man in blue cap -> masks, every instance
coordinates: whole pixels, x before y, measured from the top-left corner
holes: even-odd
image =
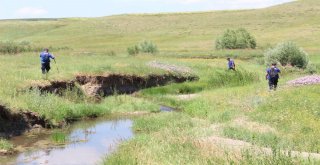
[[[50,59],[55,59],[55,57],[51,54],[49,53],[49,49],[47,48],[45,48],[43,52],[40,53],[40,57],[41,65],[42,74],[45,74],[49,72],[50,68]]]

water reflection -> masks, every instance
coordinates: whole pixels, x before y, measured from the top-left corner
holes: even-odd
[[[133,133],[131,129],[132,125],[132,121],[128,119],[122,119],[120,120],[96,122],[84,122],[75,126],[72,130],[69,136],[71,143],[63,146],[57,146],[47,149],[42,149],[37,151],[27,152],[22,153],[18,155],[14,164],[23,165],[36,165],[40,164],[57,165],[86,165],[97,164],[107,155],[111,153],[115,150],[120,141],[126,140],[133,137]]]

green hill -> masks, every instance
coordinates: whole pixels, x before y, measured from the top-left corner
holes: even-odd
[[[162,53],[171,52],[177,53],[200,52],[206,53],[214,51],[214,42],[215,38],[228,28],[235,28],[242,27],[248,29],[257,39],[259,48],[267,47],[281,41],[287,40],[291,40],[296,42],[310,52],[314,52],[319,51],[318,44],[320,36],[320,1],[314,0],[302,0],[263,9],[251,10],[227,11],[219,11],[192,13],[147,14],[139,15],[122,15],[97,18],[75,18],[44,20],[40,19],[22,20],[2,20],[0,23],[0,40],[26,40],[42,46],[52,45],[55,46],[67,46],[76,50],[86,50],[94,52],[103,52],[112,50],[118,52],[125,52],[127,47],[143,40],[151,40],[157,43]]]

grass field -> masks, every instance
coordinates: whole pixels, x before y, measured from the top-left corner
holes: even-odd
[[[0,41],[27,41],[39,47],[68,48],[52,52],[57,58],[57,64],[52,63],[52,69],[49,75],[49,80],[71,80],[78,74],[92,74],[99,75],[111,73],[143,75],[168,73],[167,71],[151,67],[147,64],[153,61],[189,68],[193,74],[199,76],[199,81],[181,83],[141,90],[133,95],[116,95],[104,98],[98,103],[83,100],[71,92],[69,96],[61,97],[54,94],[41,95],[39,91],[20,92],[34,83],[44,84],[49,82],[42,78],[39,61],[38,52],[26,52],[15,55],[11,54],[0,55],[0,104],[5,105],[14,111],[20,110],[37,112],[54,124],[69,119],[80,119],[92,116],[98,116],[138,111],[159,112],[159,105],[172,106],[179,111],[171,113],[154,113],[134,119],[134,130],[136,134],[132,140],[123,143],[115,153],[105,159],[105,164],[318,164],[317,160],[302,158],[284,154],[284,150],[318,153],[320,149],[320,101],[320,85],[292,87],[286,85],[286,81],[306,75],[306,71],[295,69],[283,68],[278,91],[269,92],[265,75],[266,66],[261,63],[264,50],[282,41],[294,41],[309,53],[310,60],[320,73],[320,49],[318,45],[320,36],[320,2],[316,0],[302,0],[268,8],[255,10],[202,12],[196,13],[132,15],[124,15],[96,18],[74,18],[43,20],[0,20]],[[259,47],[254,50],[215,50],[214,41],[225,29],[244,27],[255,36]],[[159,48],[159,54],[140,54],[136,56],[127,55],[126,49],[144,40],[152,40]],[[237,72],[227,71],[227,56],[234,57],[237,65]],[[240,150],[234,148],[235,143],[246,142],[255,147]],[[65,136],[57,133],[52,139],[63,143]],[[215,139],[223,141],[237,140],[220,147]],[[13,147],[1,139],[0,148]],[[256,148],[268,148],[273,152],[256,152]]]

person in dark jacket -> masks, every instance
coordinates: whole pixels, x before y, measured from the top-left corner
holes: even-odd
[[[228,62],[228,69],[230,70],[234,70],[235,72],[235,65],[234,60],[233,60],[229,58],[227,58]]]
[[[266,80],[268,80],[269,88],[271,90],[276,90],[278,82],[279,77],[279,73],[281,73],[280,69],[276,67],[276,63],[274,63],[265,71],[267,72],[266,76]]]
[[[41,65],[42,74],[45,74],[49,72],[50,68],[50,59],[55,59],[55,57],[51,54],[50,54],[48,49],[46,47],[43,52],[40,53],[40,57]]]

